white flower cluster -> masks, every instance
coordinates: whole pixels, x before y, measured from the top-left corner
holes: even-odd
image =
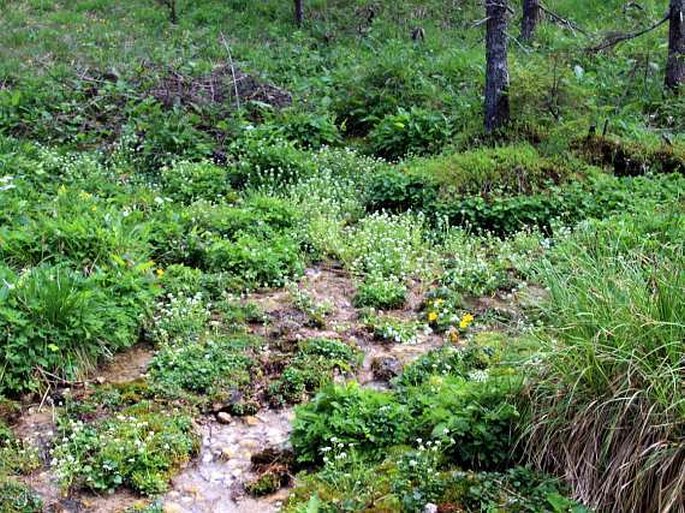
[[[195,339],[205,330],[211,314],[210,304],[204,302],[203,295],[199,292],[192,296],[187,296],[182,293],[176,295],[169,293],[158,302],[156,312],[153,318],[154,324],[152,332],[154,338],[160,343],[172,344],[179,341],[186,341],[190,339]]]

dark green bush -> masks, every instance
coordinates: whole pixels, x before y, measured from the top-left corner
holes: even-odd
[[[331,385],[320,391],[311,402],[298,409],[293,433],[291,438],[298,461],[302,463],[321,462],[323,454],[321,449],[337,442],[345,444],[352,443],[361,450],[372,451],[380,451],[391,446],[406,443],[409,439],[412,422],[407,407],[396,402],[389,394],[361,388],[355,382],[340,386]]]
[[[254,345],[256,341],[245,338],[208,337],[197,341],[182,342],[178,345],[164,346],[155,356],[149,366],[150,378],[152,388],[164,396],[173,397],[183,396],[183,392],[198,394],[206,400],[210,400],[222,394],[226,395],[231,390],[246,390],[250,386],[255,362],[249,355],[249,351]]]
[[[409,110],[400,107],[396,113],[385,116],[372,130],[369,135],[369,145],[372,152],[381,157],[391,160],[399,159],[409,154],[416,155],[422,155],[436,153],[442,149],[450,139],[452,128],[448,119],[442,113],[419,108],[413,107]]]

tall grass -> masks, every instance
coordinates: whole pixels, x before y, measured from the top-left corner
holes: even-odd
[[[681,513],[685,511],[685,304],[682,297],[685,290],[685,220],[681,207],[667,208],[655,215],[627,216],[582,226],[575,235],[554,250],[550,259],[539,266],[540,276],[550,289],[545,313],[555,328],[545,343],[547,351],[540,378],[531,388],[531,413],[527,447],[530,457],[540,467],[563,475],[570,481],[578,498],[599,511]]]

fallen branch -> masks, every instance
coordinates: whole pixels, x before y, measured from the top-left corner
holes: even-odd
[[[549,16],[553,21],[560,25],[564,26],[568,28],[575,33],[576,31],[582,34],[587,37],[590,37],[589,33],[575,23],[561,16],[548,8],[544,4],[540,3],[539,5],[539,9]]]
[[[666,16],[651,26],[637,32],[629,33],[612,33],[606,36],[604,41],[595,46],[588,48],[587,50],[594,53],[602,51],[606,49],[611,48],[623,42],[637,38],[658,28],[669,20],[669,15]]]
[[[230,68],[233,80],[234,89],[236,101],[236,106],[237,110],[240,110],[240,101],[238,88],[236,76],[235,69],[230,48],[226,39],[223,33],[221,33],[222,42],[226,50],[228,55]]]

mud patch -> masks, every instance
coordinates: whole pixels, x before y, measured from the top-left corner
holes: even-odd
[[[98,374],[96,381],[100,383],[121,384],[129,383],[140,379],[144,377],[147,371],[148,366],[153,357],[155,352],[150,346],[138,345],[124,352],[116,354],[104,367]]]

